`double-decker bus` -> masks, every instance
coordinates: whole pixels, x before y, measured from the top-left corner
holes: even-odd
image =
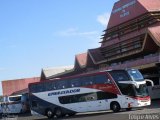
[[[94,111],[108,110],[110,109],[117,113],[120,109],[125,108],[126,110],[130,110],[134,107],[140,107],[150,105],[151,103],[150,97],[147,90],[146,82],[141,74],[138,70],[134,69],[127,69],[125,70],[109,70],[93,73],[91,73],[75,76],[63,78],[41,82],[33,83],[29,84],[29,97],[31,110],[32,114],[37,114],[44,115],[50,118],[54,116],[61,117],[67,114],[70,116],[77,114],[75,113]]]

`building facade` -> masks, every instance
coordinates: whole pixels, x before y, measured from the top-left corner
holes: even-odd
[[[101,46],[98,48],[90,49],[85,53],[76,55],[75,60],[74,70],[67,73],[62,73],[61,76],[57,76],[52,77],[60,77],[72,75],[101,70],[108,69],[136,68],[140,70],[143,74],[145,78],[148,78],[153,80],[155,84],[160,84],[160,79],[159,81],[160,75],[160,0],[145,0],[118,0],[114,5],[111,14],[110,19],[102,37]],[[84,60],[86,62],[80,62]],[[83,63],[83,65],[80,64]]]
[[[5,96],[17,94],[28,93],[28,84],[31,83],[38,82],[40,81],[40,77],[34,77],[32,78],[26,78],[22,79],[8,80],[2,81],[2,86],[3,96]]]

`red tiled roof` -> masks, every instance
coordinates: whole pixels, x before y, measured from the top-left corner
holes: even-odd
[[[87,62],[87,53],[82,53],[77,55],[76,54],[76,59],[80,66],[81,67],[82,67],[86,66]]]
[[[102,56],[101,50],[100,52],[100,48],[95,48],[97,49],[89,49],[88,52],[94,64],[96,64],[106,59]]]
[[[160,45],[160,24],[159,26],[151,27],[148,28],[148,32],[154,41],[159,47]]]
[[[28,88],[28,85],[29,83],[38,82],[40,81],[40,77],[34,77],[32,78],[28,78],[20,79],[10,80],[2,81],[3,96],[4,95],[10,95],[15,92]]]
[[[119,0],[119,1],[115,3],[113,8],[112,11],[108,25],[107,29],[108,28],[110,28],[116,26],[120,24],[128,21],[129,20],[133,19],[150,11],[159,11],[160,5],[160,0],[153,0],[155,1],[151,0]]]
[[[28,90],[28,88],[27,88],[20,90],[12,93],[11,95],[17,95],[25,93],[26,93],[30,92]]]

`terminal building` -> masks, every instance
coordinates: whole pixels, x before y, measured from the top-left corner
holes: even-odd
[[[54,76],[52,77],[66,76],[71,74],[79,74],[98,70],[107,69],[133,68],[140,69],[143,74],[146,78],[155,79],[155,84],[159,84],[160,60],[160,0],[154,0],[154,2],[151,0],[120,0],[115,3],[113,7],[108,25],[102,36],[101,47],[92,49],[88,49],[86,53],[76,55],[75,60],[75,64],[73,70],[69,72],[65,72],[60,75]]]
[[[56,77],[61,77],[84,73],[108,69],[136,68],[140,70],[143,74],[145,78],[153,80],[155,85],[159,85],[160,83],[160,25],[160,0],[145,0],[118,0],[114,5],[111,14],[110,19],[102,36],[102,40],[100,41],[101,45],[99,48],[90,49],[85,53],[80,54],[75,56],[75,63],[74,68],[70,71],[64,72],[59,75],[55,75],[47,79],[52,79]]]
[[[153,80],[155,85],[160,85],[160,27],[160,0],[119,0],[114,4],[108,24],[105,29],[100,41],[101,45],[99,48],[88,49],[87,53],[82,53],[75,56],[75,61],[74,66],[69,69],[56,73],[52,74],[49,71],[49,76],[46,69],[42,69],[40,81],[51,80],[55,78],[70,76],[78,74],[84,74],[82,73],[92,72],[109,69],[115,69],[136,68],[141,71],[145,78]],[[155,88],[160,90],[160,87]]]

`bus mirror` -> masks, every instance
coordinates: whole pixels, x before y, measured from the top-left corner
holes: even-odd
[[[150,82],[152,87],[154,86],[154,85],[153,81],[149,79],[145,79],[146,82]]]
[[[141,84],[145,84],[147,82],[145,81],[140,82],[130,81],[119,81],[119,83],[127,84],[131,84],[136,86],[136,88],[139,88],[140,83]]]
[[[133,84],[137,87],[135,88],[139,88],[139,84],[138,84],[136,82]]]
[[[138,90],[140,84],[137,83],[139,82],[132,81],[131,84],[135,85]]]

